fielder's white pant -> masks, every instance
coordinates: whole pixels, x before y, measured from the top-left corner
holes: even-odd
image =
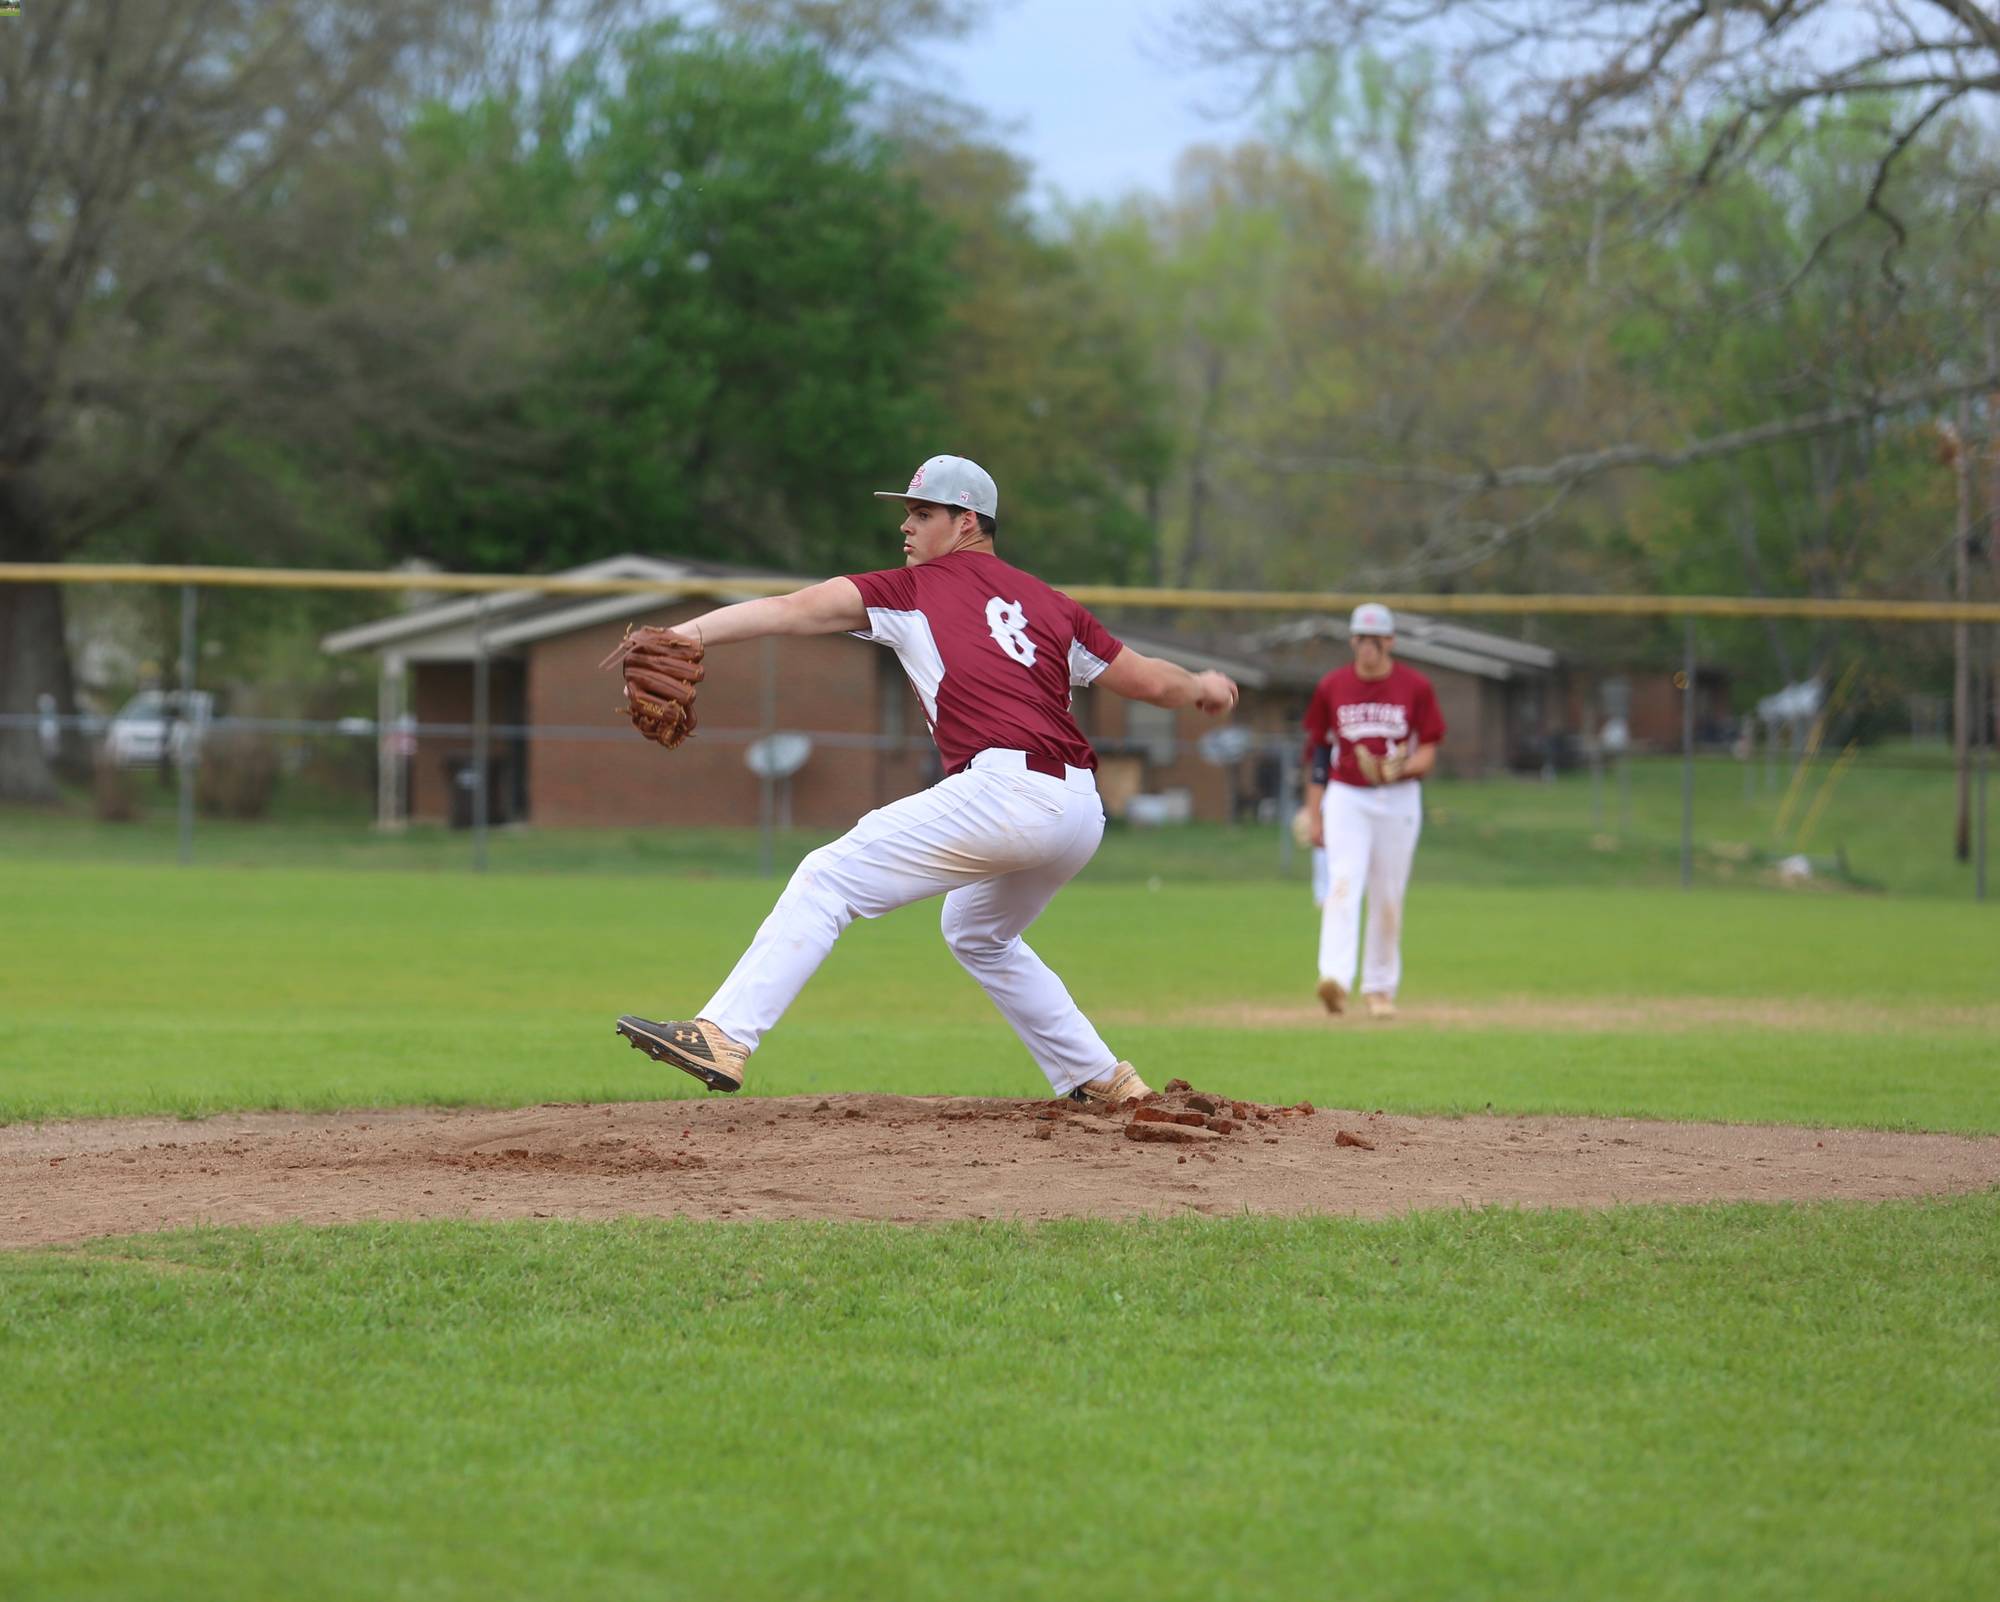
[[[1326,880],[1321,903],[1321,930],[1318,959],[1319,975],[1352,989],[1359,951],[1364,894],[1368,912],[1365,954],[1360,990],[1395,997],[1401,974],[1400,942],[1405,897],[1422,822],[1421,783],[1408,780],[1367,790],[1335,782],[1327,785],[1323,802]]]
[[[943,891],[942,932],[952,952],[989,995],[1059,1094],[1107,1072],[1117,1060],[1059,980],[1021,936],[1057,892],[1091,859],[1104,831],[1104,814],[1090,769],[1069,768],[1061,779],[1027,770],[1020,751],[988,750],[975,757],[970,766],[920,793],[866,814],[843,838],[806,856],[737,966],[699,1015],[751,1050],[772,1028],[856,916],[872,918]]]

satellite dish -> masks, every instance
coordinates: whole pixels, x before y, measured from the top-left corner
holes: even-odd
[[[806,734],[787,731],[765,736],[750,744],[745,753],[746,766],[761,779],[786,779],[804,765],[811,752],[813,740]]]
[[[1250,752],[1255,740],[1250,730],[1234,725],[1228,725],[1205,732],[1198,738],[1197,745],[1200,756],[1211,765],[1230,766],[1238,762]]]

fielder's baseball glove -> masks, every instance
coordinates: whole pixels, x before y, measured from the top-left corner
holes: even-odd
[[[1372,785],[1384,785],[1397,782],[1402,778],[1408,759],[1400,744],[1392,741],[1388,744],[1385,755],[1379,758],[1365,746],[1355,745],[1356,761],[1364,780]]]
[[[623,710],[641,734],[668,749],[674,749],[695,732],[697,722],[694,706],[698,685],[704,677],[702,646],[667,629],[651,625],[634,629],[629,625],[625,636],[600,667],[622,664],[625,695]]]

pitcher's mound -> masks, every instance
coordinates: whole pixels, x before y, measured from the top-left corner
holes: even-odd
[[[853,1095],[550,1105],[510,1111],[432,1109],[77,1122],[0,1128],[0,1246],[27,1246],[191,1225],[408,1219],[661,1216],[937,1221],[950,1219],[1326,1212],[1374,1216],[1432,1207],[1894,1198],[1974,1190],[2000,1183],[2000,1138],[1572,1118],[1420,1118],[1331,1109],[1261,1107],[1173,1082],[1168,1092],[1106,1114],[1053,1102]]]

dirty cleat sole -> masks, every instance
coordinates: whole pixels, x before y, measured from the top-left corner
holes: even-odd
[[[619,1017],[614,1031],[654,1060],[673,1066],[701,1081],[708,1089],[728,1093],[740,1090],[742,1083],[741,1073],[733,1073],[714,1056],[701,1029],[689,1022],[656,1022],[628,1015]]]

